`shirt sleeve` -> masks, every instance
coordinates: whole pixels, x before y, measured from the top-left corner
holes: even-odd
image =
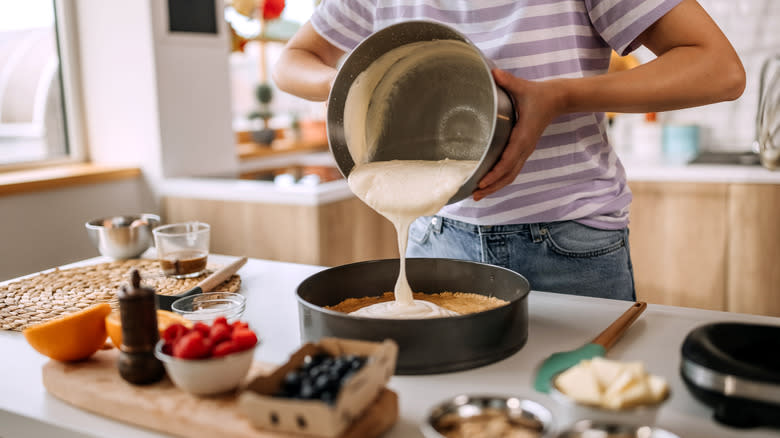
[[[603,39],[620,55],[624,56],[636,49],[639,45],[635,40],[644,31],[683,0],[584,0],[591,21],[594,27]]]
[[[375,0],[323,0],[315,10],[310,21],[316,32],[336,47],[348,52],[355,48],[359,43],[373,32],[374,24]]]

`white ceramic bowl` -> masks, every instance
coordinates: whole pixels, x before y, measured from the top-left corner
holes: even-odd
[[[161,350],[165,342],[161,340],[156,344],[155,355],[163,364],[168,375],[176,386],[183,390],[196,395],[214,395],[230,391],[238,387],[246,376],[251,366],[256,346],[246,350],[215,358],[201,359],[182,359],[166,354]]]
[[[555,384],[554,377],[550,386],[550,395],[558,404],[560,408],[558,412],[561,427],[565,429],[582,420],[588,420],[593,423],[642,426],[654,426],[660,407],[669,399],[669,395],[662,401],[654,404],[637,406],[632,408],[620,410],[614,410],[580,403],[558,390]]]

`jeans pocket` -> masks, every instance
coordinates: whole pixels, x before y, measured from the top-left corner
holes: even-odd
[[[420,245],[424,244],[428,241],[433,225],[431,221],[433,217],[429,216],[417,218],[411,225],[409,231],[409,238],[415,243]]]
[[[570,221],[550,224],[546,227],[547,241],[554,252],[569,257],[595,257],[605,255],[619,250],[626,247],[626,230],[603,230],[590,227]]]

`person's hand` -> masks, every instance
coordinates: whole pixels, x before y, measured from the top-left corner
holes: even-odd
[[[496,83],[507,91],[513,97],[517,118],[516,122],[512,130],[507,144],[499,160],[487,174],[482,178],[473,194],[473,200],[478,201],[511,183],[519,173],[528,158],[535,149],[537,143],[546,127],[559,114],[559,94],[549,83],[528,81],[514,76],[502,70],[494,69],[493,73]]]

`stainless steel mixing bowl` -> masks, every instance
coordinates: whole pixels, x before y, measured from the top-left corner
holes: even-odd
[[[102,255],[117,259],[125,259],[138,257],[153,245],[152,229],[160,225],[160,217],[153,214],[141,214],[137,215],[117,216],[100,218],[88,221],[85,225],[89,238]]]
[[[297,293],[302,342],[316,342],[322,337],[337,337],[376,341],[392,339],[399,345],[396,374],[430,374],[469,369],[488,364],[510,356],[525,345],[528,334],[528,305],[529,283],[522,275],[501,267],[474,262],[450,259],[424,258],[409,258],[406,263],[407,277],[413,290],[427,293],[464,292],[493,296],[508,301],[506,305],[486,311],[458,316],[426,319],[389,320],[359,317],[323,308],[337,304],[345,299],[380,295],[386,291],[392,291],[398,276],[400,264],[398,258],[355,263],[327,269],[310,276],[298,286]]]
[[[462,56],[451,56],[428,63],[419,63],[408,69],[401,78],[392,84],[392,92],[385,101],[373,103],[390,109],[381,113],[383,122],[379,132],[366,134],[377,135],[379,147],[368,161],[384,161],[396,159],[419,160],[439,160],[443,159],[474,160],[480,162],[470,177],[448,203],[452,203],[469,197],[476,188],[479,181],[493,166],[503,151],[515,120],[515,113],[510,96],[495,84],[491,72],[493,65],[463,34],[446,25],[427,21],[407,21],[384,28],[365,39],[349,54],[338,71],[328,99],[327,130],[330,149],[342,174],[347,178],[355,164],[347,145],[344,124],[345,107],[349,90],[356,78],[376,60],[389,51],[411,43],[441,40],[453,40],[465,42],[478,55],[478,61]]]

